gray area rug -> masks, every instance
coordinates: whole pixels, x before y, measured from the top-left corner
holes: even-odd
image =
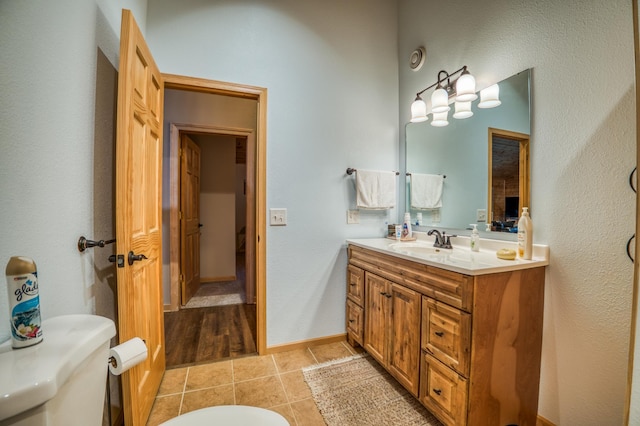
[[[244,281],[238,280],[233,281],[217,282],[207,283],[203,283],[195,294],[183,308],[196,308],[236,304],[242,304],[246,302],[244,285]]]
[[[347,426],[380,425],[406,426],[415,425],[443,426],[440,422],[429,412],[376,362],[367,355],[355,355],[355,356],[333,361],[303,369],[304,378],[311,389],[313,397],[328,426]]]

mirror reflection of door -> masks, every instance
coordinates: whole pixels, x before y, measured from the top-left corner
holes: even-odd
[[[489,182],[488,195],[489,217],[491,221],[493,231],[504,232],[517,232],[517,222],[523,207],[530,207],[529,196],[529,135],[499,129],[489,128],[488,144],[489,148]]]

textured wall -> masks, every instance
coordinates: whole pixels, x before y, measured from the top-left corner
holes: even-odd
[[[633,267],[625,253],[626,240],[633,234],[635,221],[635,196],[626,181],[635,164],[635,122],[632,12],[631,2],[620,0],[611,1],[545,0],[449,1],[444,9],[435,1],[401,0],[399,4],[400,120],[405,123],[414,94],[434,81],[440,69],[455,70],[466,63],[476,76],[479,89],[527,68],[532,68],[532,96],[533,102],[531,152],[532,204],[535,208],[534,241],[550,245],[551,261],[547,274],[539,414],[559,425],[621,425],[625,398],[631,293]],[[409,53],[421,44],[427,47],[427,62],[420,72],[408,70]]]
[[[397,134],[397,37],[396,4],[387,0],[319,1],[278,0],[249,2],[196,0],[177,2],[169,0],[150,0],[147,15],[147,40],[161,70],[165,72],[260,86],[268,88],[267,133],[267,206],[288,208],[288,226],[267,228],[267,346],[344,333],[345,270],[346,266],[345,237],[382,235],[387,217],[385,213],[361,214],[361,225],[346,225],[346,210],[355,206],[353,177],[344,175],[347,167],[393,170],[398,166]]]
[[[146,1],[102,1],[67,0],[61,1],[0,2],[0,76],[0,121],[2,154],[0,158],[0,263],[3,268],[11,255],[31,256],[38,265],[42,314],[44,318],[70,313],[97,313],[114,318],[113,295],[109,272],[102,259],[107,251],[80,254],[76,244],[81,235],[97,239],[108,239],[112,235],[98,235],[93,232],[110,232],[113,228],[112,196],[113,110],[121,6],[146,12]],[[7,325],[6,288],[3,280],[0,288],[0,336]],[[147,18],[138,14],[142,23]]]

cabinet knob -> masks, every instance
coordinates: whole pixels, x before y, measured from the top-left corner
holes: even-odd
[[[438,331],[434,333],[435,335],[439,337],[443,337],[444,336],[444,332],[440,331]]]

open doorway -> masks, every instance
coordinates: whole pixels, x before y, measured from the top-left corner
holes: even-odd
[[[260,239],[265,230],[264,197],[265,185],[264,129],[266,118],[266,90],[257,88],[178,76],[165,76],[165,173],[171,183],[179,181],[180,134],[188,134],[202,150],[201,170],[203,182],[207,185],[206,175],[219,170],[215,164],[220,152],[205,153],[209,149],[222,144],[226,146],[226,157],[232,157],[234,171],[230,179],[233,190],[218,191],[221,197],[244,199],[239,208],[233,208],[233,217],[224,219],[205,213],[206,219],[200,216],[201,232],[210,231],[215,235],[212,240],[221,239],[221,234],[229,234],[224,245],[227,255],[207,254],[200,258],[200,277],[202,282],[217,285],[231,281],[244,281],[242,303],[231,305],[222,316],[232,321],[221,320],[219,312],[216,321],[201,316],[201,320],[187,320],[200,336],[200,344],[210,345],[209,352],[219,351],[232,340],[248,340],[241,336],[220,338],[219,332],[224,323],[238,323],[232,318],[239,313],[245,317],[239,323],[249,323],[254,352],[265,352],[265,306],[264,241]],[[192,317],[198,309],[181,309],[189,303],[181,288],[182,272],[180,268],[180,227],[179,188],[174,184],[170,184],[165,195],[165,233],[169,240],[166,245],[169,249],[165,256],[165,284],[165,312],[189,311]],[[170,105],[172,94],[189,100],[174,108],[174,114]],[[243,113],[242,104],[251,106],[253,112],[239,121],[237,117]],[[169,337],[169,329],[165,313],[165,328],[167,332],[167,352],[175,339]],[[236,203],[218,199],[216,204],[229,206]],[[200,201],[205,208],[208,202],[207,196]],[[214,269],[221,266],[229,270]],[[206,268],[214,266],[213,272]],[[203,246],[207,244],[203,235]]]

